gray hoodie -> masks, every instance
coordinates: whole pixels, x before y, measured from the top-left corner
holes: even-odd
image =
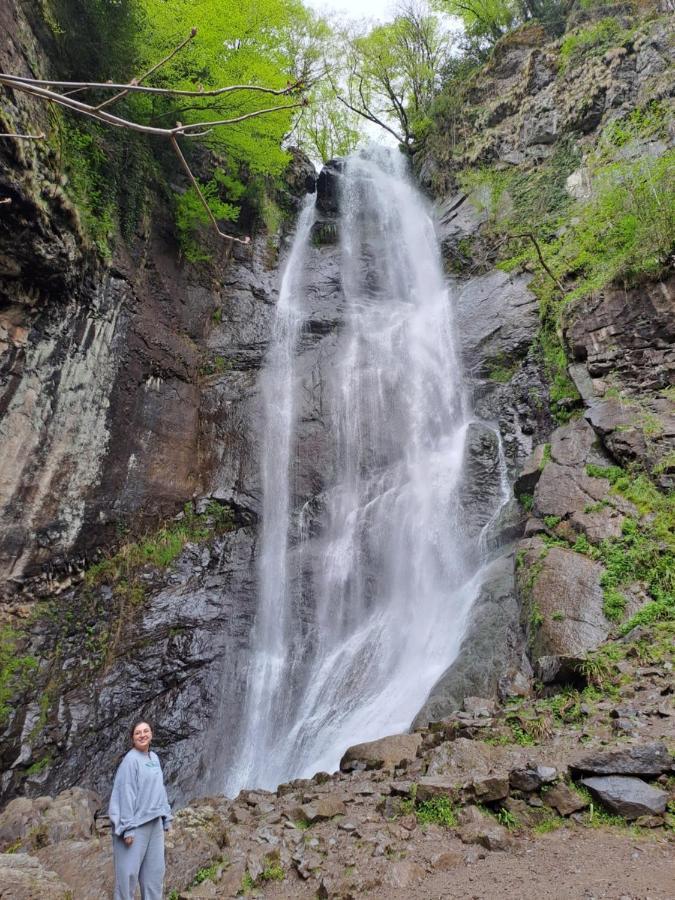
[[[134,748],[128,751],[118,768],[115,776],[108,813],[113,825],[114,833],[120,837],[132,837],[136,828],[158,817],[162,817],[164,830],[168,830],[169,822],[173,819],[164,784],[162,772],[158,757],[154,752],[144,753]]]

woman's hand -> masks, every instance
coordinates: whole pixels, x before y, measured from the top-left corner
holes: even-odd
[[[134,839],[133,836],[129,836],[124,838],[124,842],[129,848],[133,843]]]

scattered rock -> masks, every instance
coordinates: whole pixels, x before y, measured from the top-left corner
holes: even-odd
[[[507,829],[488,816],[484,815],[474,806],[468,806],[460,812],[459,821],[458,835],[463,842],[469,844],[478,844],[489,850],[506,850],[513,846],[514,840]]]
[[[632,820],[642,816],[659,815],[665,811],[668,798],[667,793],[650,785],[638,778],[623,776],[607,776],[603,777],[593,777],[581,779],[581,783],[597,796],[610,811],[627,819]]]
[[[325,797],[300,806],[295,811],[295,818],[311,823],[329,819],[339,815],[345,815],[347,810],[345,803],[338,798],[330,796]]]
[[[588,805],[588,801],[562,781],[554,786],[543,795],[544,803],[557,811],[562,816],[569,816],[574,813],[586,808]]]
[[[0,857],[0,896],[9,900],[70,900],[73,891],[54,872],[44,868],[38,859],[25,853],[2,853]]]
[[[513,769],[509,775],[509,781],[510,785],[513,789],[522,791],[528,793],[539,790],[543,785],[553,783],[557,776],[557,771],[554,767],[536,765],[538,766],[528,766],[524,768]]]

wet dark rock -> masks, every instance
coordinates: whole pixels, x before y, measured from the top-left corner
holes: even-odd
[[[667,793],[650,785],[638,778],[622,776],[606,776],[582,778],[580,783],[589,789],[610,811],[627,819],[632,820],[644,815],[657,815],[665,811],[668,798]]]
[[[672,771],[674,763],[673,759],[665,743],[657,742],[653,743],[622,747],[617,749],[586,754],[576,759],[571,763],[571,767],[574,771],[601,775],[622,774],[655,776]]]
[[[318,208],[325,213],[333,214],[339,211],[341,187],[341,177],[344,170],[344,159],[333,159],[326,163],[322,168],[319,174],[316,187]]]
[[[508,274],[495,269],[488,274],[471,280],[459,286],[457,297],[457,325],[465,368],[471,377],[489,377],[494,370],[514,365],[516,361],[525,357],[538,328],[538,306],[535,296],[528,290],[529,276]]]
[[[531,672],[525,656],[525,645],[519,623],[519,608],[516,600],[513,556],[509,555],[494,560],[486,571],[484,581],[470,614],[470,620],[457,658],[432,689],[423,707],[415,718],[413,727],[419,727],[444,718],[462,706],[465,698],[478,695],[485,697],[497,696],[500,681],[512,679],[519,672],[526,682]]]

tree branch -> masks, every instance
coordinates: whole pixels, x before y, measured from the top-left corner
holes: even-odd
[[[220,237],[239,243],[246,245],[250,243],[250,236],[242,239],[227,234],[221,231],[216,219],[210,207],[179,146],[175,134],[170,134],[170,141],[175,153],[194,188],[215,230]]]
[[[512,235],[515,238],[527,238],[531,240],[536,250],[540,262],[545,271],[558,287],[563,294],[567,293],[563,285],[555,276],[545,261],[538,242],[535,236],[532,232],[523,232],[523,233]]]
[[[0,138],[9,138],[29,140],[41,140],[46,139],[46,134],[42,132],[36,135],[28,134],[6,133],[0,133]]]

